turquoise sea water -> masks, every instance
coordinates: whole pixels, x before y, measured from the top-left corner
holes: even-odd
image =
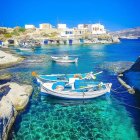
[[[97,72],[103,69],[104,73],[98,76],[97,75],[97,79],[105,82],[113,82],[113,89],[120,87],[120,85],[116,78],[116,74],[110,68],[102,67],[107,63],[111,62],[115,64],[118,61],[123,63],[127,61],[135,61],[140,54],[140,40],[122,40],[120,44],[104,45],[91,45],[87,46],[83,45],[79,46],[54,46],[42,47],[30,52],[22,52],[15,49],[16,48],[11,48],[12,51],[20,54],[27,57],[27,60],[18,66],[1,71],[1,72],[11,72],[14,76],[13,81],[17,81],[23,83],[30,83],[34,86],[34,91],[31,98],[29,103],[26,109],[19,114],[13,127],[10,133],[9,139],[20,140],[24,139],[27,140],[69,140],[87,140],[91,139],[100,140],[135,140],[140,139],[140,110],[132,107],[133,106],[140,107],[140,97],[138,96],[140,93],[133,95],[128,94],[127,92],[123,93],[112,93],[101,97],[86,101],[82,101],[60,100],[56,99],[40,94],[39,90],[35,81],[31,74],[32,71],[36,71],[40,74],[65,73],[83,73],[91,71]],[[71,55],[78,56],[79,60],[78,64],[61,64],[53,63],[50,58],[51,55]],[[118,91],[124,91],[124,88],[119,88]]]

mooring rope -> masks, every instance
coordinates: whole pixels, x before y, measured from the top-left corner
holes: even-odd
[[[113,89],[114,91],[122,87],[122,84],[121,86],[115,89]]]
[[[134,106],[123,102],[122,98],[120,98],[121,102],[120,100],[119,103],[127,106],[132,108],[139,109],[140,111],[140,107]],[[119,92],[115,91],[112,92],[120,93],[129,92],[127,91]],[[111,97],[113,97],[112,94]],[[111,88],[111,90],[112,90],[112,89]],[[120,95],[120,97],[121,97],[121,96]]]
[[[121,102],[120,103],[128,106],[133,108],[138,109],[140,110],[140,107],[135,106],[131,105]]]
[[[127,91],[121,91],[121,92],[111,89],[112,92],[117,93],[125,93],[129,91],[125,90]]]

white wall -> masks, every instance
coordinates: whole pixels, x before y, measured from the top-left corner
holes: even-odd
[[[93,34],[105,34],[106,32],[106,31],[103,25],[99,24],[89,24],[88,27],[89,32],[91,32]]]
[[[26,29],[32,29],[36,27],[33,25],[27,25],[26,23],[25,28]]]
[[[66,29],[67,27],[67,25],[65,24],[58,24],[57,27],[59,29]]]
[[[88,24],[78,24],[78,29],[87,29],[88,28]]]
[[[78,29],[84,29],[84,24],[78,24]]]
[[[64,29],[66,30],[62,30],[60,33],[60,35],[61,37],[72,38],[74,37],[74,29]]]
[[[52,27],[52,25],[47,23],[42,23],[44,24],[39,24],[39,28],[42,29],[51,29]]]

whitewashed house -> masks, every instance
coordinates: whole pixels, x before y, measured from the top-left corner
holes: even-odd
[[[87,30],[88,28],[88,24],[78,24],[78,29],[83,29]]]
[[[106,34],[106,30],[104,26],[105,25],[102,25],[98,23],[99,24],[89,24],[88,26],[88,30],[91,34],[96,35],[102,34]]]
[[[60,37],[65,38],[73,38],[74,36],[74,29],[72,28],[68,28],[66,24],[59,24],[58,23],[57,28],[60,34]]]
[[[66,38],[73,38],[74,36],[74,29],[71,29],[67,28],[60,31],[60,36]]]
[[[62,29],[62,30],[67,28],[67,25],[65,24],[58,24],[57,27],[57,29]]]
[[[77,28],[75,28],[75,35],[77,36],[81,36],[88,32],[88,24],[78,24]]]
[[[43,24],[39,24],[39,29],[43,30],[44,29],[51,29],[52,27],[52,25],[48,23],[41,23]]]
[[[25,25],[25,29],[35,29],[35,26],[30,24],[31,25],[27,24]]]

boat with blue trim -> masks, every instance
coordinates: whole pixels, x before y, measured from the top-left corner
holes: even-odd
[[[32,75],[36,77],[37,81],[40,85],[41,89],[41,92],[46,93],[49,95],[54,96],[59,98],[70,99],[89,99],[97,97],[103,95],[108,92],[110,92],[110,91],[112,84],[113,83],[107,83],[99,82],[95,81],[97,75],[103,72],[101,71],[97,73],[92,74],[94,73],[93,72],[81,74],[61,74],[43,75],[38,75],[34,72],[32,72]]]
[[[58,74],[44,75],[39,75],[35,72],[32,72],[32,76],[36,77],[36,79],[38,83],[47,82],[59,82],[57,81],[68,82],[69,80],[69,78],[77,78],[86,80],[90,81],[88,80],[95,80],[97,75],[101,74],[103,71],[99,71],[101,72],[94,73],[92,72],[86,73],[80,74],[82,73],[72,74]]]
[[[59,82],[42,83],[41,86],[41,92],[46,93],[48,95],[53,96],[58,98],[69,99],[90,99],[98,97],[110,92],[112,84],[113,83],[106,83],[98,82],[93,83],[85,82],[84,80],[80,80],[77,78],[69,78],[69,82],[68,83],[63,81]]]

